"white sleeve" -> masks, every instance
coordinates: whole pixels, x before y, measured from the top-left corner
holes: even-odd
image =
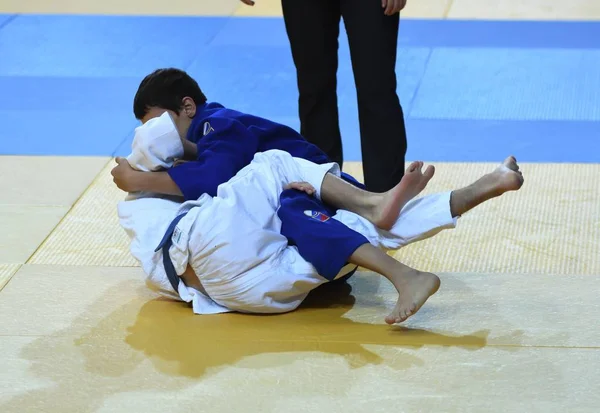
[[[176,159],[182,157],[184,153],[184,149],[178,132],[168,112],[166,112],[159,117],[151,119],[143,125],[136,128],[134,139],[132,145],[132,153],[126,158],[133,169],[147,172],[170,168]]]
[[[301,158],[293,158],[294,161],[299,168],[305,182],[307,182],[315,188],[316,192],[315,197],[320,200],[321,198],[321,187],[325,177],[328,172],[340,178],[341,173],[338,163],[316,164]]]

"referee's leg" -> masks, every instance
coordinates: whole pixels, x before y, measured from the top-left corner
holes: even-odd
[[[379,0],[341,0],[341,9],[349,41],[353,69],[357,90],[361,137],[362,160],[366,187],[369,191],[384,192],[395,186],[403,176],[407,142],[403,112],[396,91],[397,81],[395,72],[397,43],[399,24],[399,15],[386,16]]]
[[[282,0],[283,15],[294,62],[297,72],[297,80],[299,92],[299,114],[301,126],[300,133],[310,142],[316,145],[341,166],[343,162],[342,144],[338,116],[337,93],[338,42],[340,15],[339,0]]]

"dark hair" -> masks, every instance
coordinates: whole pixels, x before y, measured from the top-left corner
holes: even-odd
[[[151,107],[158,107],[179,113],[182,107],[182,102],[183,98],[188,97],[192,98],[197,106],[206,103],[206,97],[201,90],[197,82],[184,71],[173,68],[165,68],[156,70],[144,78],[139,86],[134,99],[133,108],[136,119],[141,120],[146,114]]]

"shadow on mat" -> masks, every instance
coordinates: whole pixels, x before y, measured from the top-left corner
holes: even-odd
[[[460,347],[471,350],[485,347],[489,331],[483,330],[470,335],[457,336],[386,325],[357,322],[343,317],[355,305],[355,298],[351,295],[352,287],[347,283],[322,286],[311,294],[297,311],[288,314],[263,316],[234,314],[203,316],[193,315],[188,307],[161,300],[149,301],[141,309],[134,325],[128,328],[127,344],[154,360],[161,360],[154,365],[164,373],[196,377],[202,376],[206,370],[234,364],[243,359],[260,354],[317,352],[343,356],[352,368],[383,363],[384,359],[362,346],[371,344],[398,347],[398,353],[393,362],[385,365],[399,370],[423,364],[420,358],[406,352],[401,352],[402,348],[416,348],[427,345]],[[246,364],[251,368],[266,368],[293,362],[288,358],[270,357],[261,359],[260,364]]]

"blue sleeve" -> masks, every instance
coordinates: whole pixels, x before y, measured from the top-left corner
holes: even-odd
[[[197,200],[204,192],[212,196],[216,196],[218,186],[228,181],[251,162],[259,146],[258,138],[241,123],[236,120],[212,117],[207,119],[210,123],[211,130],[198,142],[198,155],[197,160],[185,163],[168,170],[169,175],[181,191],[186,200]]]

